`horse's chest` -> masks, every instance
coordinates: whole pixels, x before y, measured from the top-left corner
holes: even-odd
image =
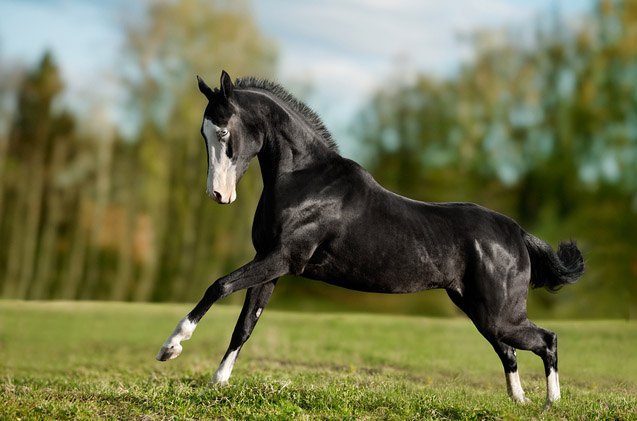
[[[266,208],[262,202],[260,202],[254,217],[252,228],[252,241],[257,253],[265,253],[271,249],[276,238],[277,227],[274,222],[274,218],[272,212],[268,212],[268,208]]]

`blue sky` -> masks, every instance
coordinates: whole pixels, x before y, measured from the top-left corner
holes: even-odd
[[[396,59],[400,60],[402,77],[408,78],[416,72],[425,72],[442,77],[453,74],[461,62],[471,59],[471,50],[461,37],[478,28],[514,28],[528,26],[538,17],[547,17],[557,9],[568,19],[575,19],[592,6],[590,0],[285,0],[252,0],[255,16],[263,31],[279,45],[279,81],[284,84],[302,80],[310,82],[314,93],[308,101],[322,116],[346,154],[354,154],[346,129],[356,111],[389,76],[397,74]],[[115,109],[121,95],[115,87],[122,40],[122,17],[143,11],[143,2],[119,0],[85,1],[77,0],[1,0],[0,5],[0,60],[32,65],[47,47],[53,51],[60,65],[69,91],[65,100],[80,111],[90,104],[104,110],[111,120],[117,120]]]

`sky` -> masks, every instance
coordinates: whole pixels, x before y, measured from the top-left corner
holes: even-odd
[[[312,95],[305,101],[321,115],[345,154],[351,156],[356,153],[348,128],[357,112],[377,89],[393,77],[409,78],[420,71],[439,77],[451,77],[462,63],[471,59],[471,50],[463,36],[479,28],[508,29],[527,27],[538,19],[548,18],[557,10],[567,19],[575,19],[591,8],[591,0],[269,0],[253,0],[254,15],[263,32],[277,43],[279,54],[278,81],[284,85],[301,80],[308,82],[312,88]],[[86,107],[88,97],[91,106],[100,105],[109,120],[118,121],[117,104],[123,100],[114,80],[122,49],[122,18],[133,13],[143,13],[143,2],[122,0],[83,1],[78,0],[1,0],[0,5],[0,60],[33,66],[46,48],[52,50],[61,68],[68,90],[66,101],[79,112]]]

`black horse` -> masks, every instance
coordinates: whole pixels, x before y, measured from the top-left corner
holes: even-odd
[[[252,78],[239,79],[234,83],[225,71],[221,74],[220,89],[212,89],[199,77],[199,88],[208,100],[201,129],[208,156],[207,194],[219,203],[232,203],[236,198],[236,185],[253,157],[258,156],[263,180],[263,189],[254,219],[251,237],[257,254],[252,261],[212,284],[192,311],[180,321],[157,355],[157,359],[163,361],[177,357],[183,349],[179,342],[190,338],[198,322],[216,301],[238,290],[249,289],[228,349],[212,381],[221,384],[227,383],[239,351],[250,335],[280,276],[288,274],[300,275],[353,290],[384,293],[407,293],[436,288],[444,288],[451,299],[471,320],[496,351],[504,367],[509,395],[517,402],[526,402],[517,371],[516,349],[530,350],[542,358],[547,378],[547,404],[560,398],[557,364],[557,341],[555,333],[536,326],[527,319],[526,302],[529,285],[556,290],[563,284],[574,283],[584,272],[583,258],[574,242],[561,243],[556,252],[547,244],[523,230],[514,220],[490,210],[470,203],[424,203],[405,198],[384,189],[359,164],[340,156],[330,135],[316,114],[276,84]]]

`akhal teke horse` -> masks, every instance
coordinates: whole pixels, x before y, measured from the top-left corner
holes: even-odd
[[[445,289],[452,301],[468,316],[494,349],[503,364],[508,392],[513,401],[527,402],[518,374],[515,349],[530,350],[543,360],[546,378],[548,405],[560,398],[556,334],[532,323],[527,317],[526,303],[529,286],[554,290],[578,280],[584,272],[583,256],[573,241],[560,243],[556,253],[548,244],[525,231],[513,220],[499,213],[471,203],[425,203],[402,197],[383,188],[358,163],[340,156],[329,132],[315,113],[276,84],[253,78],[242,78],[234,82],[225,71],[221,74],[220,89],[212,89],[198,76],[198,87],[208,100],[201,127],[208,158],[207,194],[219,204],[235,202],[237,184],[253,158],[258,157],[263,183],[263,189],[254,218],[251,238],[257,254],[252,261],[212,283],[196,306],[178,324],[157,355],[158,360],[164,361],[177,357],[182,351],[181,341],[189,339],[201,319],[215,302],[239,290],[247,289],[245,300],[228,348],[211,382],[221,384],[227,383],[240,350],[250,336],[280,277],[287,274],[298,275],[357,291],[385,293],[408,293],[437,288]]]

